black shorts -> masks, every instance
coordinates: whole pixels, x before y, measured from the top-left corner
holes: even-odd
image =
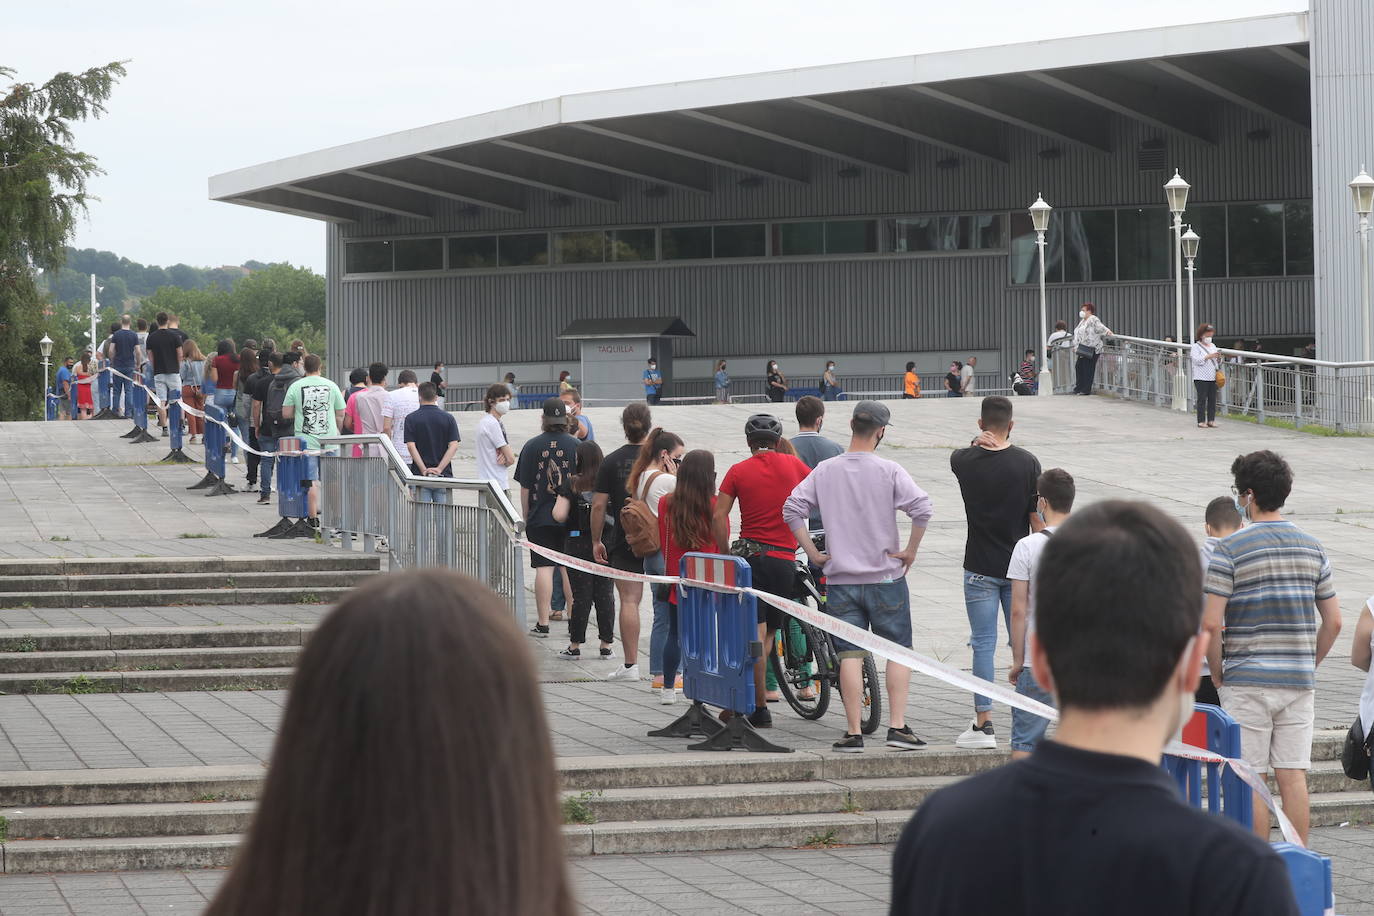
[[[620,541],[613,545],[608,551],[609,566],[617,570],[642,574],[644,570],[644,559],[634,555],[627,543]]]
[[[562,552],[564,548],[566,537],[566,529],[562,526],[549,526],[545,525],[526,529],[526,537],[530,542],[545,548]],[[557,562],[534,551],[530,551],[530,566],[535,569],[559,566]]]
[[[794,561],[763,555],[748,558],[752,573],[752,584],[754,588],[788,599],[795,599],[796,570]],[[757,622],[767,624],[768,629],[775,630],[781,627],[785,617],[784,612],[760,599],[757,603]]]

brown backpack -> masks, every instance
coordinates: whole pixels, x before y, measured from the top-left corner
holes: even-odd
[[[634,496],[629,496],[620,511],[619,522],[629,548],[636,557],[645,557],[658,553],[661,548],[659,537],[658,519],[645,501]],[[658,471],[651,476],[643,487],[645,495],[650,492],[655,478],[664,472]]]

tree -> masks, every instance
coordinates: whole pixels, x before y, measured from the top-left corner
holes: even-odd
[[[116,62],[78,74],[58,73],[42,85],[14,82],[0,92],[0,420],[34,418],[41,415],[42,368],[38,360],[38,340],[46,333],[57,342],[53,355],[64,355],[57,347],[71,340],[44,316],[35,271],[58,271],[65,256],[64,246],[73,234],[76,219],[88,209],[87,179],[102,173],[94,157],[73,148],[72,123],[101,116],[117,80],[126,73],[123,64]],[[0,80],[13,80],[16,71],[0,66]]]

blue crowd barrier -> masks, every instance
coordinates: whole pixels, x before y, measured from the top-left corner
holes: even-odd
[[[683,667],[684,696],[693,703],[687,712],[668,727],[647,733],[656,737],[679,737],[706,736],[706,741],[688,746],[695,750],[729,750],[739,748],[759,751],[788,752],[793,749],[771,744],[754,730],[746,717],[755,710],[755,663],[764,651],[757,630],[757,601],[755,596],[718,591],[700,586],[680,585],[677,608]],[[682,557],[679,574],[687,579],[745,588],[752,584],[752,570],[743,559],[733,556],[691,552]],[[733,712],[723,728],[705,709],[706,703]]]
[[[195,460],[186,455],[183,450],[183,442],[182,421],[184,412],[179,398],[175,398],[169,401],[167,408],[169,429],[170,452],[161,460],[165,463],[188,464]]]
[[[60,399],[50,391],[45,391],[45,408],[44,415],[46,421],[55,421],[57,418],[57,404]]]
[[[1301,916],[1326,916],[1334,911],[1334,892],[1331,862],[1329,858],[1313,851],[1285,842],[1272,844],[1275,850],[1283,860],[1288,870],[1290,879]]]
[[[1249,829],[1253,821],[1253,795],[1251,790],[1230,768],[1217,764],[1164,755],[1163,766],[1174,778],[1188,803],[1195,807],[1203,807],[1203,789],[1206,785],[1206,810],[1227,817]],[[1218,706],[1196,703],[1193,716],[1183,729],[1183,741],[1229,758],[1239,758],[1241,754],[1240,728],[1238,723]]]
[[[225,495],[236,492],[234,487],[225,480],[225,458],[227,435],[223,426],[214,420],[224,421],[225,413],[222,409],[208,403],[205,407],[206,420],[202,440],[204,444],[206,475],[198,482],[187,489],[209,489],[207,496]]]
[[[279,516],[283,518],[305,518],[308,514],[307,491],[303,484],[303,476],[308,460],[307,456],[298,453],[306,446],[304,440],[296,437],[283,437],[278,440],[275,466]]]
[[[122,437],[136,444],[156,441],[156,437],[151,436],[147,430],[147,423],[148,391],[143,385],[133,385],[130,390],[129,399],[134,427]]]

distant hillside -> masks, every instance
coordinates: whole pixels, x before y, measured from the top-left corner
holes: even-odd
[[[195,267],[182,263],[166,267],[144,265],[107,251],[66,247],[66,262],[48,287],[55,303],[89,303],[89,274],[95,274],[99,285],[105,287],[97,296],[101,306],[120,311],[127,299],[149,296],[162,287],[172,287],[185,290],[198,290],[218,287],[228,290],[238,281],[253,271],[269,267],[267,263],[251,260],[241,265],[214,267]]]

